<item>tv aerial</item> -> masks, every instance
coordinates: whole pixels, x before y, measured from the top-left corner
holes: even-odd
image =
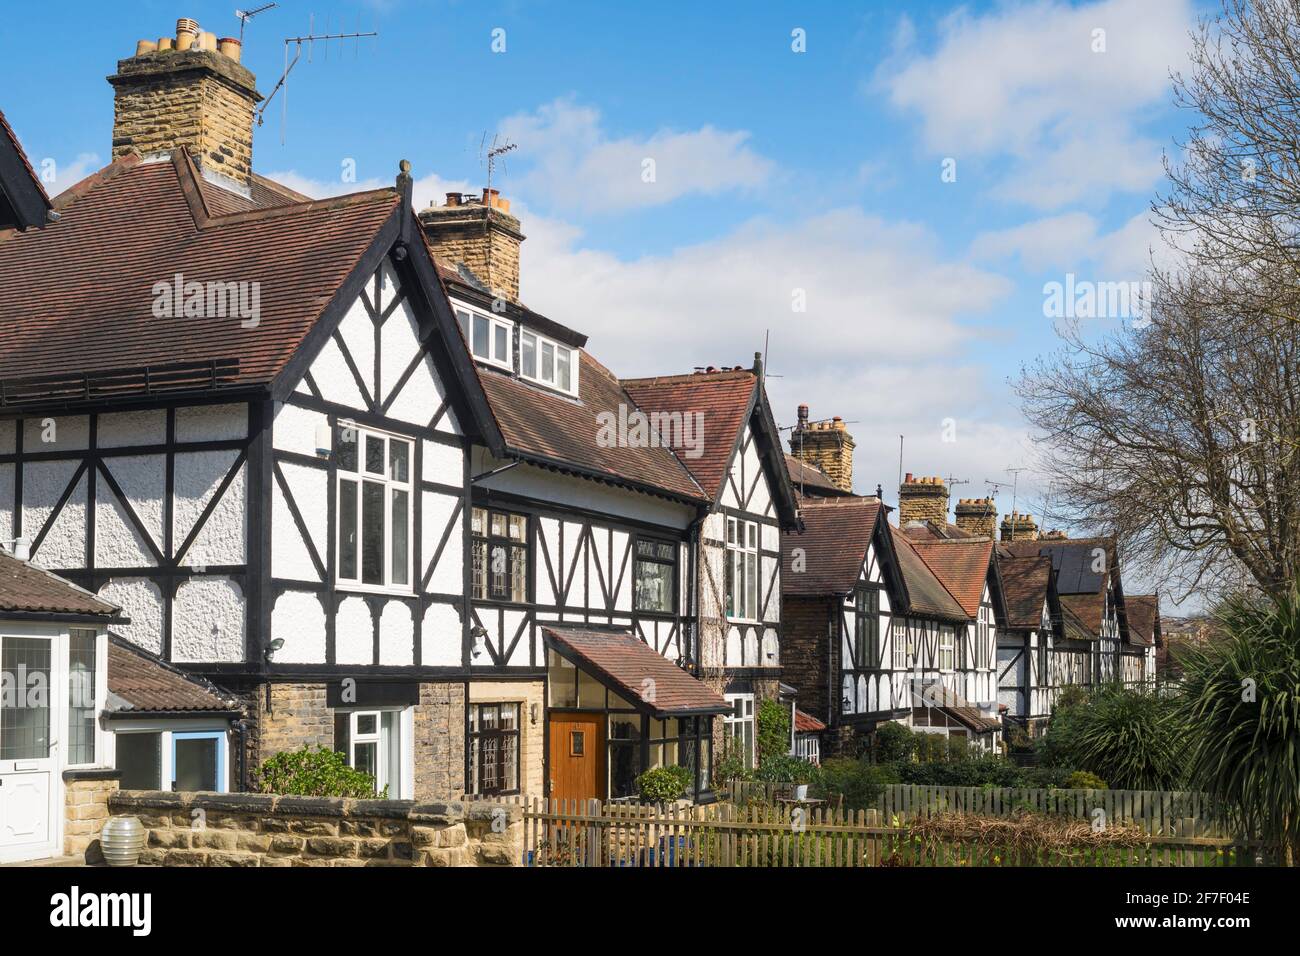
[[[339,40],[340,55],[344,42],[349,39],[355,40],[355,54],[359,56],[359,41],[363,38],[378,38],[378,31],[361,32],[359,26],[357,31],[346,33],[330,33],[328,20],[325,34],[314,32],[314,15],[310,19],[308,34],[284,38],[284,71],[271,92],[256,110],[257,125],[263,125],[265,111],[277,94],[283,92],[280,99],[282,108],[281,127],[281,144],[285,142],[285,127],[287,122],[288,84],[289,75],[300,60],[305,47],[308,63],[313,62],[315,45],[323,42],[325,51],[324,59],[328,62],[330,41]],[[292,59],[289,52],[292,46],[293,52]]]
[[[480,146],[479,153],[480,164],[485,165],[487,172],[487,189],[492,190],[495,170],[500,158],[510,152],[518,149],[518,145],[507,140],[501,140],[498,135],[494,135],[490,145],[487,141],[486,131],[484,132]],[[503,166],[505,161],[501,161]]]
[[[234,14],[240,21],[240,42],[242,47],[246,25],[248,21],[260,14],[278,6],[277,2],[271,2],[250,10],[243,10],[237,9]]]

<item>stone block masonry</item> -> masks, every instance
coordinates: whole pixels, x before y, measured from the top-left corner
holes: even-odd
[[[63,852],[65,856],[81,856],[90,864],[102,862],[103,858],[99,845],[99,835],[110,814],[108,806],[110,798],[118,792],[120,772],[113,769],[64,770],[63,776],[65,787]]]
[[[186,867],[405,867],[444,866],[493,867],[522,865],[524,852],[523,809],[518,804],[357,800],[249,794],[172,793],[149,791],[119,791],[107,801],[112,814],[137,816],[149,833],[141,864]]]

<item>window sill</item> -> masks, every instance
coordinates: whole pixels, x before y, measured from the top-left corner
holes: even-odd
[[[348,581],[335,581],[335,589],[340,592],[361,594],[382,595],[397,597],[418,597],[417,592],[409,586],[388,586],[366,585]]]

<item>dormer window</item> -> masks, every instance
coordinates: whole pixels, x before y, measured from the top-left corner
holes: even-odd
[[[524,378],[570,394],[578,394],[578,350],[542,336],[532,331],[523,330],[520,337],[520,375]]]
[[[512,343],[514,324],[490,312],[457,302],[454,307],[468,346],[475,359],[513,371]]]

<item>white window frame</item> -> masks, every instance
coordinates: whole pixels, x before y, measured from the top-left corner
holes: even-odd
[[[515,323],[492,312],[469,304],[459,300],[453,300],[453,308],[456,313],[468,349],[473,360],[513,371],[514,330]],[[475,318],[486,321],[488,340],[486,347],[487,355],[479,355],[475,350]],[[503,331],[505,336],[505,346],[503,355],[498,348],[498,331]]]
[[[751,693],[730,693],[723,696],[730,709],[723,716],[724,730],[729,740],[734,741],[739,740],[744,748],[743,727],[747,724],[751,726],[749,748],[744,752],[745,766],[751,770],[756,766],[757,750],[757,732],[755,695]],[[739,701],[742,705],[742,716],[738,717],[734,716],[734,704]]]
[[[888,638],[891,643],[891,650],[892,666],[894,670],[906,670],[910,668],[909,655],[911,640],[911,623],[906,619],[901,619],[901,632],[899,628],[900,619],[892,617]]]
[[[579,380],[580,350],[526,328],[521,328],[519,351],[519,373],[521,378],[570,395],[579,394]],[[569,357],[570,382],[568,389],[558,381],[559,355],[560,351],[568,353]],[[533,375],[526,372],[524,366],[524,354],[530,338],[533,342],[534,356],[536,371]],[[548,377],[547,373],[548,369],[543,366],[543,357],[544,346],[550,346],[552,354]]]
[[[340,589],[376,593],[392,593],[409,594],[415,591],[415,570],[413,556],[414,514],[417,490],[416,461],[416,438],[345,422],[339,425],[343,432],[351,431],[356,445],[357,471],[336,469],[333,493],[336,507],[335,564],[335,583]],[[364,582],[363,554],[364,519],[361,495],[366,483],[384,486],[384,504],[383,581],[378,584]],[[406,583],[395,583],[392,556],[393,532],[393,494],[395,490],[407,492],[406,525]],[[355,578],[343,577],[344,527],[341,519],[345,480],[355,482],[356,507]],[[384,440],[384,473],[380,475],[365,470],[365,444],[367,436]],[[403,442],[408,448],[406,482],[391,477],[391,441]],[[341,436],[339,445],[346,439]]]
[[[939,628],[938,641],[938,670],[943,671],[955,671],[955,659],[956,627],[947,627],[941,624]]]
[[[231,776],[233,771],[230,750],[230,727],[227,721],[199,720],[113,720],[111,737],[112,753],[107,761],[99,765],[117,767],[117,741],[119,737],[132,734],[156,734],[160,736],[160,791],[172,792],[174,769],[173,763],[174,734],[219,734],[219,766],[224,772],[224,779],[219,780],[220,792],[231,792]]]
[[[348,715],[348,750],[345,756],[349,767],[355,767],[355,748],[358,743],[376,743],[378,762],[376,778],[376,792],[382,791],[385,786],[389,786],[388,799],[414,800],[414,706],[392,707],[357,706],[337,709],[337,713]],[[376,719],[376,731],[372,734],[359,734],[357,730],[358,718],[365,715],[373,715]],[[391,726],[398,734],[395,742],[385,731],[384,714],[397,714]],[[396,745],[398,766],[392,767],[391,749]],[[392,778],[395,768],[397,777],[396,787]]]
[[[757,623],[760,610],[759,591],[761,587],[761,576],[759,572],[759,539],[758,522],[739,517],[727,516],[727,532],[726,555],[734,589],[739,582],[739,589],[734,592],[738,599],[736,608],[727,608],[727,620],[748,623]],[[724,601],[728,595],[724,594]]]

